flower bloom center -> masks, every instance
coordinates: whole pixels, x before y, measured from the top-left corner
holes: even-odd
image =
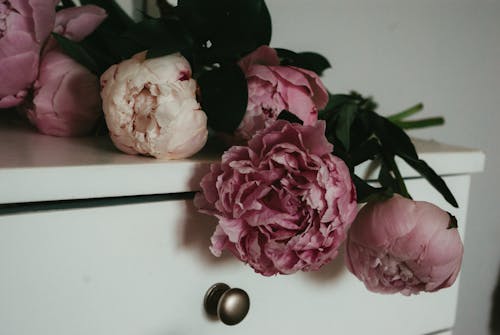
[[[413,273],[404,262],[399,261],[389,255],[386,255],[375,257],[374,261],[373,266],[391,286],[403,288],[409,286],[416,286],[421,283],[419,279],[415,277]]]
[[[154,118],[154,113],[156,112],[157,104],[157,97],[153,94],[152,89],[153,91],[157,90],[156,85],[148,84],[134,97],[134,102],[133,106],[134,112],[134,130],[145,133],[151,126],[152,118]]]
[[[0,38],[3,38],[7,29],[7,18],[12,9],[10,3],[6,0],[0,0]]]

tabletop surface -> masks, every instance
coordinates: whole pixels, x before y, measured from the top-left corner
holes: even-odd
[[[218,161],[222,151],[220,148],[207,148],[193,157],[180,160],[166,160],[124,154],[115,149],[108,136],[92,136],[76,138],[62,138],[42,135],[19,120],[8,119],[0,121],[0,182],[2,189],[0,196],[0,203],[24,202],[107,197],[188,192],[198,190],[199,179],[208,171],[210,163]],[[441,175],[472,173],[482,171],[484,164],[484,153],[478,150],[443,144],[435,141],[414,139],[414,143],[420,156]],[[356,168],[357,174],[367,179],[374,175],[373,165],[363,164]],[[398,161],[403,177],[418,177],[416,172],[402,161]]]

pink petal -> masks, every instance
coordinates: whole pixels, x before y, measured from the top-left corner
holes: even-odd
[[[55,32],[59,33],[70,39],[76,41],[80,41],[92,33],[107,17],[106,11],[98,6],[90,5],[85,5],[87,6],[73,7],[64,9],[57,12],[55,19]]]

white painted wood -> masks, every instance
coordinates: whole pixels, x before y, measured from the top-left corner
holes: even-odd
[[[23,202],[110,197],[135,195],[176,193],[198,190],[200,177],[208,171],[210,163],[218,160],[220,153],[214,153],[207,150],[191,158],[177,161],[160,160],[147,157],[126,155],[117,151],[107,137],[61,138],[42,135],[27,127],[10,120],[1,120],[0,125],[0,184],[2,188],[0,195],[0,204]],[[422,158],[439,173],[443,175],[478,172],[483,170],[484,163],[484,155],[481,151],[446,145],[431,141],[416,140],[415,144]],[[401,163],[401,171],[404,176],[411,177],[417,176],[416,172],[405,164]],[[368,171],[372,171],[366,164],[357,169],[360,176],[370,177]]]
[[[208,251],[209,238],[214,228],[213,222],[207,217],[196,213],[189,200],[143,203],[93,208],[35,212],[0,216],[0,334],[31,335],[104,335],[233,334],[242,335],[265,334],[352,334],[417,335],[452,327],[454,323],[458,284],[437,293],[407,297],[396,295],[379,295],[368,292],[360,282],[346,270],[341,257],[318,272],[268,278],[255,274],[252,270],[231,257],[215,258]],[[206,288],[219,281],[245,289],[251,297],[251,309],[246,319],[237,326],[229,327],[207,319],[202,311],[202,301]],[[470,176],[449,176],[446,181],[457,197],[461,209],[453,209],[422,179],[408,180],[408,186],[415,198],[430,200],[457,216],[463,234]]]

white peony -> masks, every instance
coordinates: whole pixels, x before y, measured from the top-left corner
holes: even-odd
[[[179,53],[151,59],[146,59],[146,52],[142,52],[119,64],[111,66],[101,77],[103,108],[111,139],[118,149],[130,154],[140,154],[153,156],[159,158],[176,159],[188,157],[199,151],[206,142],[208,133],[207,128],[207,118],[196,99],[196,81],[191,78],[191,69],[188,61]]]

